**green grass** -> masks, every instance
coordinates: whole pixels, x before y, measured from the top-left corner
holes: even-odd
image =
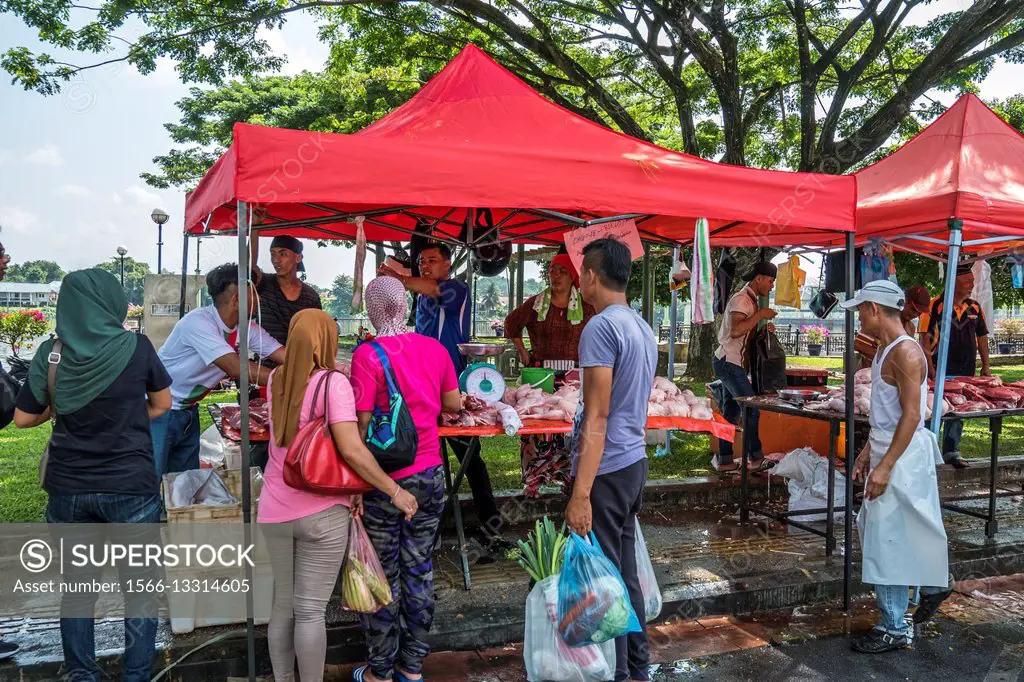
[[[35,429],[21,430],[10,427],[0,432],[0,522],[6,523],[42,521],[47,495],[39,486],[37,476],[39,458],[50,434],[49,423]],[[654,457],[655,447],[650,447],[650,479],[671,479],[710,473],[710,437],[704,434],[680,432],[673,439],[671,452],[663,457]],[[516,437],[493,437],[483,439],[482,450],[495,489],[521,489],[520,440]],[[987,420],[967,421],[961,448],[963,456],[974,459],[989,457],[989,437]],[[1005,456],[1024,454],[1024,419],[1005,420],[1000,440],[1000,453]],[[204,430],[212,423],[204,405],[211,402],[233,402],[234,392],[210,394],[200,409],[201,425]],[[1024,366],[1000,368],[997,373],[1007,382],[1024,379]],[[790,366],[807,365],[804,361],[816,361],[818,367],[828,367],[835,362],[837,369],[841,360],[837,358],[798,358]],[[703,383],[683,384],[699,394],[703,394]]]

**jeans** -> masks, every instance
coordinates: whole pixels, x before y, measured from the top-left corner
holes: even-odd
[[[726,396],[721,408],[725,419],[736,426],[740,426],[740,405],[736,402],[735,397],[749,397],[755,395],[749,377],[742,367],[716,357],[712,364],[715,375],[721,381]],[[743,447],[750,460],[756,462],[763,458],[762,446],[759,437],[759,410],[749,410],[746,427],[743,431]],[[732,464],[734,444],[720,439],[719,464]]]
[[[469,483],[479,525],[475,533],[487,539],[500,534],[504,523],[499,513],[494,496],[488,470],[479,450],[465,470],[465,478]],[[479,445],[479,439],[469,438],[446,438],[446,442],[457,460],[461,462],[470,446],[475,439]]]
[[[641,632],[632,632],[615,639],[616,658],[615,682],[649,679],[649,658],[650,654],[645,621],[645,604],[637,569],[635,553],[635,517],[641,511],[644,487],[647,481],[648,463],[646,458],[623,469],[596,477],[591,491],[593,531],[606,557],[619,569],[628,592],[631,604],[641,624]]]
[[[913,627],[906,621],[906,613],[910,605],[909,594],[910,586],[875,585],[876,599],[877,606],[881,612],[881,618],[875,628],[896,636],[908,636]],[[946,591],[948,587],[920,587],[920,594],[936,594]]]
[[[386,495],[376,490],[364,495],[364,523],[395,597],[392,603],[373,614],[361,614],[360,618],[367,644],[369,669],[380,679],[394,678],[395,667],[405,674],[420,674],[430,647],[426,640],[432,625],[435,607],[433,547],[445,502],[445,477],[440,466],[398,480],[401,487],[414,496],[419,504],[417,512],[410,521],[394,506]]]
[[[960,444],[964,427],[964,422],[960,419],[953,419],[946,422],[943,428],[942,453],[947,463],[954,453],[959,454]]]
[[[69,531],[62,524],[141,524],[137,535],[130,538],[122,537],[123,529],[119,529],[117,541],[127,543],[159,543],[160,498],[156,495],[128,495],[88,493],[72,495],[50,495],[45,515],[54,536]],[[132,592],[123,587],[128,581],[153,579],[152,569],[124,566],[119,569],[125,612],[124,627],[125,647],[123,659],[123,681],[128,682],[148,682],[151,678],[159,604],[158,594],[146,591]],[[68,682],[98,682],[104,677],[96,661],[94,633],[95,619],[85,615],[94,613],[98,593],[64,593],[61,604],[62,616],[60,623],[63,652]],[[65,576],[66,583],[98,579],[103,571],[87,567],[78,569],[68,566]],[[105,536],[101,533],[88,540],[93,543],[102,543]],[[83,541],[82,534],[76,533],[76,541]]]
[[[173,409],[151,421],[150,426],[154,449],[154,458],[158,479],[162,480],[163,474],[191,470],[200,468],[199,458],[200,448],[200,426],[198,406],[185,409]]]

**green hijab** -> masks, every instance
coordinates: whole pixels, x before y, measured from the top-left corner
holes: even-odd
[[[59,294],[56,317],[56,335],[64,343],[56,375],[55,406],[58,414],[72,413],[91,402],[112,384],[128,365],[136,349],[137,335],[124,329],[123,323],[127,315],[128,303],[124,290],[113,275],[97,268],[71,272],[63,280]],[[55,341],[49,340],[40,345],[33,359],[29,375],[29,386],[35,399],[44,406],[49,403],[47,392],[48,359]]]

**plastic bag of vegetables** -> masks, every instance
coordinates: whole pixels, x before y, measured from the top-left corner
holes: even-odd
[[[393,598],[390,586],[371,541],[360,518],[355,516],[351,520],[346,558],[342,571],[342,605],[347,610],[362,613],[375,613],[392,602]]]
[[[587,541],[575,533],[571,534],[565,554],[558,589],[558,631],[563,641],[571,647],[577,647],[603,643],[631,632],[641,632],[641,625],[631,605],[626,587],[619,572],[601,550],[592,531]]]
[[[638,518],[635,518],[635,553],[637,570],[645,605],[645,617],[647,622],[654,620],[660,613],[663,605],[662,596],[654,571],[648,549],[643,536]]]
[[[602,682],[613,679],[615,675],[615,655],[614,640],[603,644],[574,648],[568,647],[558,634],[556,627],[558,620],[558,574],[543,579],[534,586],[527,599],[524,647],[524,660],[528,682]]]

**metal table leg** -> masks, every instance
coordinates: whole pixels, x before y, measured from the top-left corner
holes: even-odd
[[[826,545],[825,550],[826,556],[832,556],[836,547],[834,515],[835,507],[835,469],[837,454],[837,444],[839,432],[839,422],[835,418],[829,421],[830,427],[828,463],[827,506],[826,531]]]
[[[740,438],[740,447],[742,452],[741,461],[741,498],[740,519],[743,524],[749,522],[748,478],[748,458],[749,454],[743,444],[744,438]],[[740,406],[741,410],[740,415],[740,424],[744,434],[746,430],[746,426],[748,419],[748,409],[746,401],[741,401]],[[735,459],[735,452],[736,444],[734,435],[733,451]]]
[[[466,465],[474,454],[475,447],[471,446],[467,451],[453,482],[448,459],[448,449],[446,439],[441,439],[442,451],[442,460],[448,492],[447,506],[452,510],[463,573],[465,590],[471,589],[471,576],[463,521],[458,496]],[[443,516],[438,528],[438,541],[441,534],[444,523]]]
[[[985,528],[987,538],[994,538],[998,530],[998,522],[996,516],[997,482],[998,468],[998,442],[1002,427],[1002,417],[998,416],[989,417],[991,440],[990,484],[988,518]]]

